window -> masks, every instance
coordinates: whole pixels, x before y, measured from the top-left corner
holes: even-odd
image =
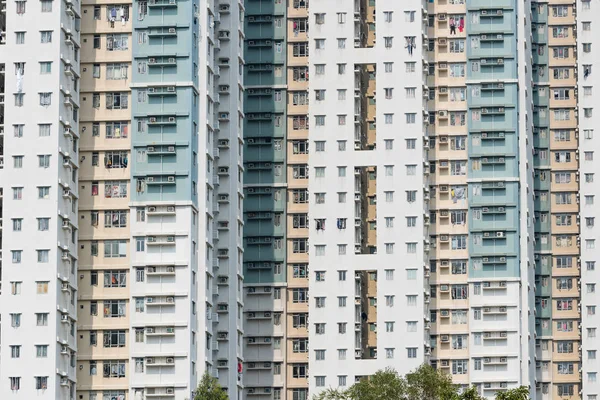
[[[51,74],[51,73],[52,67],[51,69],[52,63],[50,62],[40,62],[40,74],[42,75]]]
[[[103,363],[103,378],[118,378],[125,377],[125,369],[126,371],[125,365],[125,361],[108,361],[104,360]],[[106,395],[106,392],[103,393]]]
[[[458,375],[467,374],[468,370],[468,361],[466,360],[453,360],[452,363],[452,374],[454,375]]]
[[[11,318],[11,327],[16,328],[20,327],[21,323],[21,313],[12,313],[10,314]]]
[[[105,300],[104,303],[104,318],[112,318],[125,317],[126,313],[126,300]]]
[[[20,354],[21,346],[17,345],[12,345],[10,346],[11,354],[11,358],[20,358]]]
[[[105,348],[118,347],[125,347],[126,343],[125,330],[112,330],[108,331],[103,331],[103,345]],[[136,338],[137,336],[137,329],[136,331]]]
[[[22,255],[22,250],[13,250],[12,252],[11,250],[12,259],[12,263],[15,264],[21,263]]]
[[[104,258],[119,258],[126,257],[126,253],[127,243],[125,240],[105,240],[104,243]]]
[[[16,32],[15,35],[16,35],[16,39],[15,43],[18,45],[19,44],[25,44],[25,32]]]
[[[106,49],[109,51],[124,51],[128,50],[128,34],[109,34],[106,38]]]
[[[51,43],[52,41],[52,31],[40,31],[41,37],[41,43]]]
[[[11,388],[12,391],[16,391],[20,390],[20,382],[21,378],[19,377],[9,377],[10,384]],[[23,4],[23,9],[24,7],[25,1],[21,1],[17,2],[17,5],[21,3]]]
[[[47,326],[48,324],[48,313],[36,313],[36,326]]]
[[[412,358],[417,358],[417,348],[407,348],[407,356],[409,359]]]
[[[386,348],[385,351],[386,355],[386,359],[393,359],[394,357],[394,348]]]
[[[51,101],[52,93],[50,92],[41,92],[43,93],[39,93],[39,102],[40,106],[42,106],[46,107],[51,105]]]
[[[47,358],[48,354],[48,345],[37,345],[35,346],[36,350],[36,357],[39,358]]]

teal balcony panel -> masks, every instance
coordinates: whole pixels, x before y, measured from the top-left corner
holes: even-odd
[[[497,178],[518,177],[518,163],[517,158],[511,155],[509,156],[501,156],[471,157],[469,160],[469,179],[492,179]],[[479,165],[478,169],[473,168],[474,164]]]
[[[540,304],[536,304],[536,317],[546,319],[551,318],[552,314],[551,309],[551,299],[549,298],[551,291],[548,286],[536,285],[536,296],[544,297],[548,304],[544,307]]]
[[[469,259],[469,268],[468,275],[469,279],[482,279],[505,278],[518,277],[520,273],[519,260],[516,254],[504,255],[506,254],[495,254],[491,253]]]
[[[514,107],[495,106],[493,107],[470,108],[468,113],[469,129],[472,132],[486,132],[494,130],[499,131],[503,130],[516,131],[518,121],[517,112]],[[476,118],[473,118],[474,111],[476,114]]]
[[[538,219],[535,221],[534,228],[536,233],[548,233],[550,232],[551,224],[549,218],[548,218],[544,221],[540,221],[542,220]]]
[[[281,237],[285,236],[286,228],[284,223],[285,217],[282,212],[276,216],[274,212],[255,212],[246,210],[245,214],[244,236],[268,236]],[[275,218],[279,219],[276,226],[275,222]]]
[[[540,132],[540,130],[538,126],[534,126],[533,137],[533,144],[535,148],[549,148],[550,144],[550,141],[548,136],[548,132],[547,130]]]
[[[542,3],[538,3],[533,6],[532,7],[532,23],[536,24],[541,23],[545,24],[548,20],[548,4]]]
[[[512,132],[501,132],[501,136],[496,132],[483,132],[469,135],[469,154],[471,157],[486,156],[500,156],[512,154],[515,154],[517,146],[517,140],[516,135]]]
[[[552,322],[551,320],[543,319],[536,319],[536,333],[537,337],[543,338],[544,337],[551,337],[552,335]]]
[[[513,182],[499,180],[495,182],[491,182],[469,183],[469,207],[504,205],[514,205],[518,204],[518,182]]]
[[[245,194],[244,205],[245,210],[249,212],[283,212],[285,209],[285,203],[286,195],[285,190],[280,188],[266,187],[247,187],[243,190]],[[276,196],[277,191],[279,191],[279,195]]]
[[[485,230],[504,230],[513,229],[519,225],[517,207],[495,206],[490,206],[488,207],[471,207],[469,210],[469,228],[474,231]]]
[[[278,139],[279,145],[278,150],[275,150],[273,140],[269,143],[263,143],[258,145],[254,144],[246,144],[244,154],[245,163],[262,162],[266,162],[283,163],[285,160],[285,150],[282,141]],[[247,139],[246,140],[253,141],[257,139]]]
[[[535,252],[546,253],[548,253],[552,251],[551,239],[549,235],[546,235],[547,240],[543,239],[544,235],[540,235],[536,235],[536,241],[534,249]]]
[[[244,262],[256,262],[263,261],[280,262],[285,260],[285,247],[283,244],[281,249],[275,249],[272,238],[270,237],[262,237],[257,239],[261,243],[249,243],[256,238],[245,237],[244,242]],[[279,238],[284,242],[285,242],[284,238]],[[267,240],[271,240],[271,242],[266,242]]]
[[[479,35],[468,35],[471,40],[471,44],[468,48],[467,53],[467,59],[494,58],[514,58],[515,54],[516,42],[515,38],[512,33],[508,34],[493,32],[483,33]],[[478,46],[473,45],[473,40],[478,40]]]
[[[550,179],[550,175],[549,171],[543,171],[539,170],[541,171],[536,171],[534,179],[534,190],[539,191],[549,191],[550,189],[551,184]]]
[[[515,0],[467,0],[466,5],[468,10],[479,10],[502,9],[508,11],[515,9]]]
[[[540,192],[541,193],[536,193],[536,195],[534,201],[534,209],[537,211],[544,212],[548,212],[550,209],[550,196],[551,196],[550,192]],[[545,197],[541,194],[545,193]]]
[[[249,163],[245,163],[245,167],[244,184],[252,185],[263,184],[281,184],[285,183],[285,175],[283,172],[280,176],[275,176],[275,164],[271,162],[264,162]]]
[[[516,84],[508,84],[500,82],[501,83],[483,83],[475,85],[469,85],[469,97],[468,95],[469,106],[474,107],[487,107],[511,105],[517,104],[518,96],[518,89]]]
[[[270,119],[262,120],[245,120],[244,135],[247,138],[251,137],[260,138],[285,138],[285,120],[278,115],[271,114]],[[278,117],[282,120],[279,123],[280,126],[276,126],[276,124]]]
[[[536,108],[534,109],[533,116],[533,122],[534,126],[542,128],[547,128],[549,125],[549,109],[545,107]]]
[[[547,150],[546,152],[546,156],[542,158],[540,158],[540,153],[539,149],[535,149],[534,152],[534,159],[533,157],[534,163],[534,168],[550,168],[549,152]]]
[[[502,4],[489,4],[487,5],[475,5],[471,7],[468,6],[467,28],[467,32],[471,35],[499,33],[512,33],[516,32],[514,5],[506,6]],[[502,0],[498,3],[508,2],[512,2],[512,0]]]
[[[546,256],[548,261],[544,262],[543,257],[539,257],[536,255],[537,259],[535,261],[535,274],[537,275],[544,276],[548,276],[552,275],[552,270],[551,263],[549,260],[550,256]]]
[[[533,43],[544,44],[548,43],[547,29],[547,25],[545,23],[543,24],[535,24],[535,29],[532,29],[532,39]],[[542,27],[538,29],[539,25],[542,25]]]
[[[492,230],[477,232],[470,230],[469,235],[469,244],[470,254],[473,256],[483,256],[491,254],[500,255],[517,254],[519,250],[519,238],[516,232],[512,231]]]
[[[517,75],[517,64],[514,58],[485,58],[481,59],[470,59],[467,64],[468,72],[467,76],[469,80],[497,80],[516,79]]]

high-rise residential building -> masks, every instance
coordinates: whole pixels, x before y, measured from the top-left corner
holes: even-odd
[[[231,398],[241,398],[242,381],[242,208],[243,46],[243,3],[160,0],[115,3],[42,0],[33,4],[22,1],[1,4],[0,155],[12,160],[0,173],[1,190],[12,194],[0,207],[10,222],[10,234],[1,242],[11,259],[2,260],[9,289],[0,302],[0,312],[4,318],[3,339],[1,397],[39,397],[93,400],[165,398],[180,400],[193,398],[196,386],[205,370],[217,377]],[[4,144],[4,126],[12,128]],[[4,70],[8,64],[11,73],[5,83]]]
[[[2,155],[6,161],[0,175],[0,182],[6,196],[2,198],[2,213],[9,232],[4,231],[2,237],[2,277],[6,287],[0,296],[0,316],[2,320],[0,366],[0,398],[37,397],[64,399],[75,398],[77,351],[76,328],[78,299],[78,211],[80,67],[80,4],[78,0],[45,1],[14,1],[1,3],[0,27],[3,31],[0,47],[0,63],[4,75],[1,82],[3,105],[0,109]]]
[[[487,399],[506,389],[529,385],[532,399],[598,400],[595,204],[595,88],[597,60],[593,39],[600,12],[594,0],[351,0],[341,1],[309,0],[123,0],[119,2],[67,0],[0,1],[0,279],[5,288],[0,293],[0,397],[99,400],[191,399],[204,371],[216,377],[232,399],[306,400],[328,387],[343,388],[389,366],[404,374],[426,362],[447,373],[461,386],[474,385]]]
[[[132,2],[118,3],[89,2],[82,4],[80,118],[80,139],[79,210],[78,287],[77,342],[78,346],[77,373],[77,398],[92,400],[124,396],[129,392],[134,362],[130,357],[132,347],[137,337],[135,328],[131,331],[130,290],[138,275],[136,269],[129,266],[133,253],[130,240],[130,232],[136,217],[144,216],[129,210],[132,198],[131,173],[132,107],[131,95],[132,59]]]

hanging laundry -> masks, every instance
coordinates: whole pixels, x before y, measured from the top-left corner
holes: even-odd
[[[455,35],[456,33],[456,25],[454,17],[451,18],[449,23],[450,27],[450,33],[451,35]]]
[[[459,32],[461,32],[462,33],[464,29],[464,18],[461,17],[460,19],[459,26]]]

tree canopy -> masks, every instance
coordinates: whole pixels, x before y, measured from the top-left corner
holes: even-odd
[[[461,391],[459,386],[452,383],[451,376],[424,364],[404,377],[399,375],[396,371],[390,368],[378,371],[367,379],[363,379],[346,389],[327,389],[312,398],[315,400],[484,400],[474,386]],[[501,392],[496,392],[495,400],[529,400],[529,389],[524,386],[520,387]]]
[[[228,396],[226,392],[220,386],[217,379],[211,376],[206,372],[203,376],[195,393],[194,400],[228,400]]]

